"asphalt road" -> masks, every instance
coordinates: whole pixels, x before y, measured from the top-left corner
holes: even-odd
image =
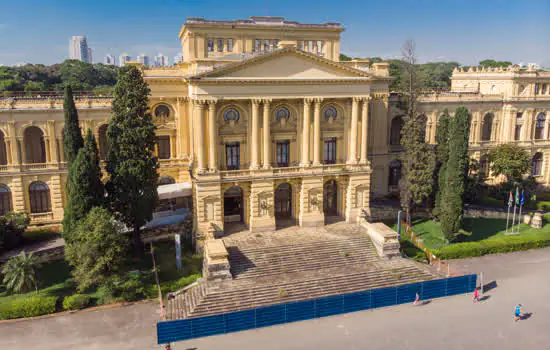
[[[537,250],[456,261],[457,265],[474,273],[483,271],[485,283],[493,282],[497,285],[482,296],[486,299],[477,304],[472,303],[471,295],[466,295],[434,300],[422,306],[404,305],[382,309],[371,310],[243,332],[199,339],[173,344],[173,349],[198,349],[202,350],[223,349],[316,349],[447,349],[550,349],[550,249]],[[127,307],[65,315],[36,320],[11,323],[0,323],[0,349],[157,349],[154,325],[159,316],[157,304],[146,303]],[[531,314],[528,319],[516,323],[512,320],[515,303],[523,303],[525,312]]]

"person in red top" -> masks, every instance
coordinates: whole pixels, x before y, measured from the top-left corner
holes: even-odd
[[[474,302],[479,302],[479,290],[477,287],[474,291],[473,302],[476,303]]]

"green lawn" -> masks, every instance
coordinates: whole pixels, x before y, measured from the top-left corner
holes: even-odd
[[[412,229],[415,235],[423,240],[424,245],[430,250],[438,253],[444,257],[450,258],[482,255],[492,253],[527,249],[547,246],[550,245],[550,214],[543,217],[543,229],[535,229],[525,224],[520,225],[520,235],[505,235],[506,225],[506,219],[468,218],[464,220],[464,231],[468,233],[460,242],[448,243],[443,236],[440,223],[429,219],[420,219],[414,220]],[[402,231],[401,238],[402,242],[409,240],[408,236]]]
[[[173,291],[184,287],[184,286],[193,282],[200,276],[202,268],[202,256],[198,255],[194,255],[191,251],[182,251],[182,261],[183,271],[178,271],[175,260],[175,243],[171,240],[169,241],[162,241],[154,243],[155,257],[159,273],[159,278],[163,295],[169,291]],[[73,280],[71,273],[71,268],[65,260],[59,260],[45,263],[39,268],[38,275],[40,282],[39,294],[45,296],[57,296],[62,297],[69,296],[76,293],[76,285]],[[10,295],[4,288],[0,287],[0,310],[7,308],[17,299],[25,299],[36,295],[36,291],[24,294],[16,294]],[[138,263],[132,263],[131,269],[135,269],[144,270],[152,268],[152,263],[147,245],[146,253],[143,259]],[[82,294],[90,295],[92,302],[92,306],[101,303],[101,295],[97,290],[91,289]],[[156,285],[152,284],[146,288],[154,290]]]

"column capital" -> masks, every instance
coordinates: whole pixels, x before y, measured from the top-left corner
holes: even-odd
[[[320,97],[316,97],[312,100],[314,101],[315,105],[319,105],[323,102],[324,98]]]
[[[266,98],[262,99],[262,101],[264,105],[269,105],[272,101],[272,99],[270,98]]]
[[[355,102],[359,103],[360,102],[364,99],[364,97],[358,96],[354,96],[353,98],[352,96],[352,101]]]
[[[194,106],[199,108],[202,109],[204,108],[208,100],[200,99],[194,99],[193,102]]]
[[[252,98],[251,101],[252,105],[259,105],[262,101],[262,99],[260,98]]]
[[[210,99],[205,102],[210,106],[208,107],[214,106],[216,105],[218,101],[216,100],[218,99]]]
[[[314,98],[308,97],[309,98],[304,98],[303,100],[304,104],[308,104],[307,105],[311,104],[314,100]]]

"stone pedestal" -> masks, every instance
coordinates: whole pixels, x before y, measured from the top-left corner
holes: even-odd
[[[368,209],[370,201],[370,171],[366,173],[351,175],[349,177],[345,194],[345,216],[346,222],[353,223],[361,216],[363,211]]]
[[[396,232],[386,225],[382,223],[369,223],[363,218],[359,218],[358,221],[359,226],[363,228],[364,232],[369,235],[380,257],[389,258],[400,256],[400,246],[397,232]]]
[[[316,227],[324,225],[323,200],[323,178],[319,176],[320,177],[309,177],[303,179],[300,191],[300,201],[299,224],[302,227]]]
[[[223,280],[227,278],[231,278],[230,267],[228,259],[228,253],[222,240],[209,240],[205,242],[204,249],[203,274],[208,280]]]
[[[195,203],[194,208],[194,227],[197,237],[205,237],[212,230],[216,231],[211,235],[215,236],[218,232],[223,233],[223,220],[221,200],[221,187],[219,183],[201,184],[195,184],[193,186],[194,197]]]
[[[531,221],[531,227],[538,229],[541,229],[542,227],[542,215],[539,213],[535,213]]]
[[[249,205],[250,213],[249,228],[251,232],[258,232],[271,231],[275,230],[274,201],[273,180],[266,180],[264,181],[255,181],[251,184],[250,193],[250,207]]]

